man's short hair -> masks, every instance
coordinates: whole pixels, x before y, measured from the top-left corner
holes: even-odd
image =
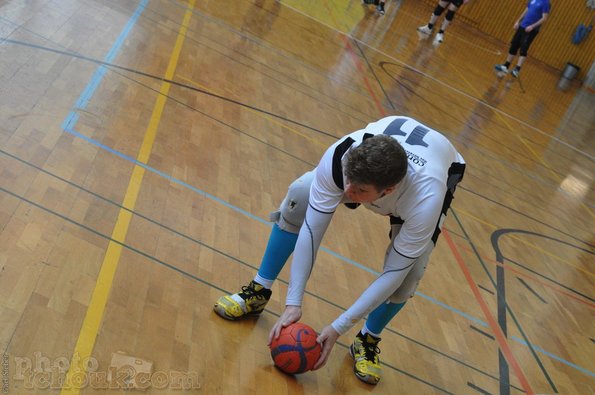
[[[375,186],[378,192],[397,184],[405,177],[408,164],[406,152],[395,138],[385,135],[376,135],[366,139],[358,146],[352,149],[346,156],[345,171],[346,178],[350,183],[362,185],[366,184]]]

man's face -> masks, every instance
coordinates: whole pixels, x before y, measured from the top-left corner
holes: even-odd
[[[397,186],[390,187],[380,191],[377,190],[376,187],[370,184],[354,184],[347,182],[345,189],[345,194],[349,200],[358,203],[369,203],[374,201],[394,191]]]

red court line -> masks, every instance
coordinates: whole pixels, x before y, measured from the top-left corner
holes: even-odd
[[[484,314],[486,319],[492,330],[498,343],[502,353],[515,373],[525,391],[529,395],[535,394],[512,352],[504,334],[490,311],[470,273],[456,245],[451,238],[449,232],[444,229],[442,233],[448,244],[472,291]]]
[[[345,47],[347,51],[352,57],[355,65],[366,87],[366,89],[370,94],[371,98],[379,112],[382,117],[386,117],[387,115],[380,101],[377,96],[376,96],[368,79],[366,76],[366,70],[362,64],[349,41],[350,36],[348,34],[338,31],[341,35],[345,44]],[[339,26],[332,10],[327,3],[326,6],[329,15],[332,19],[336,26]]]
[[[382,117],[386,117],[387,115],[385,111],[378,98],[374,92],[366,75],[366,70],[363,66],[362,62],[360,61],[347,37],[343,35],[343,39],[347,50],[350,53],[357,68],[362,77],[364,83],[374,102],[377,109]]]
[[[366,89],[370,94],[378,111],[383,118],[386,117],[386,113],[384,110],[384,108],[374,93],[374,91],[370,82],[366,76],[366,70],[353,49],[353,47],[349,41],[350,36],[348,34],[338,31],[342,38],[345,43],[345,47],[347,51],[351,56],[357,70],[361,76],[363,81],[366,86]],[[338,25],[334,14],[327,3],[326,8],[330,17],[332,18],[335,25]]]
[[[520,270],[508,265],[505,265],[499,262],[488,257],[480,256],[481,258],[505,269],[513,272],[520,276],[527,278],[542,285],[551,289],[556,292],[573,299],[590,307],[595,309],[595,304],[592,303],[556,287],[540,279],[522,272]],[[457,246],[463,250],[472,253],[476,252],[469,248],[470,247],[462,246],[457,242]]]

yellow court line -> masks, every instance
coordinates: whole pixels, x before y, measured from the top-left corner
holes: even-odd
[[[537,246],[531,243],[526,241],[519,237],[509,233],[508,237],[516,240],[546,255],[550,256],[550,257],[587,274],[591,276],[595,276],[595,274],[587,270],[573,264],[568,261]],[[478,222],[482,223],[487,226],[496,229],[501,229],[494,224],[490,223],[475,216],[461,209],[457,209],[456,212],[461,213],[466,216],[471,218]]]
[[[252,112],[256,115],[272,123],[276,124],[282,128],[287,130],[300,136],[308,140],[313,143],[317,144],[323,147],[328,147],[328,144],[325,144],[313,138],[302,133],[297,130],[286,125],[281,122],[277,121],[274,117],[264,114],[254,109],[248,107],[244,107],[248,110]],[[220,95],[218,96],[223,96],[223,94],[219,92],[213,90],[191,79],[182,76],[178,76],[178,78],[186,81],[210,93]]]
[[[61,395],[72,394],[79,394],[82,387],[88,384],[87,377],[87,365],[95,344],[97,335],[103,316],[109,294],[122,251],[122,244],[126,237],[145,171],[143,167],[135,164],[123,202],[124,208],[120,209],[111,238],[117,242],[110,241],[89,304],[73,354],[69,368],[62,388]],[[171,84],[163,81],[152,114],[137,159],[141,163],[147,163],[156,137],[158,127]],[[196,0],[190,0],[166,71],[165,78],[171,80],[174,74],[194,6]]]

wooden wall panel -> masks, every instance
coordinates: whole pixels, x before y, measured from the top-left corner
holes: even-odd
[[[529,56],[557,69],[562,70],[568,61],[581,67],[579,78],[584,78],[595,58],[595,33],[589,34],[585,40],[578,45],[572,43],[571,38],[578,24],[583,23],[589,24],[595,15],[595,11],[588,8],[585,0],[551,0],[552,12],[529,51]],[[455,21],[460,20],[504,42],[507,49],[513,34],[512,26],[527,4],[525,0],[503,0],[496,2],[481,0],[473,0],[460,9]],[[431,0],[423,0],[433,9],[437,1]]]

